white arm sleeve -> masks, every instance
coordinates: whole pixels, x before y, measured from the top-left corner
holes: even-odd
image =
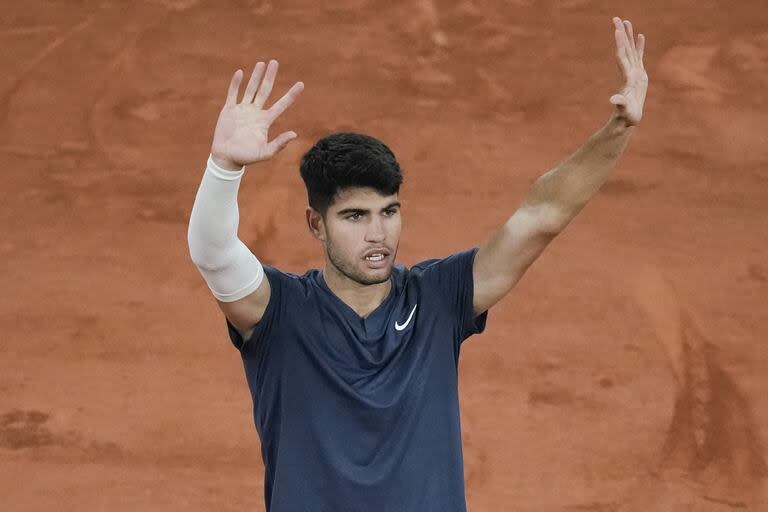
[[[223,302],[232,302],[247,296],[258,288],[264,276],[263,267],[255,256],[237,236],[239,221],[239,212],[237,204],[237,196],[244,167],[237,171],[228,171],[215,164],[209,155],[206,169],[196,196],[190,218],[188,230],[188,242],[190,255],[215,297]]]

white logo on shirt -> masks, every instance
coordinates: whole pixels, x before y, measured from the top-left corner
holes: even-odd
[[[395,328],[397,331],[401,331],[405,329],[409,324],[415,312],[417,305],[418,304],[416,304],[410,313],[407,319],[404,324],[400,325],[396,320],[395,324]]]

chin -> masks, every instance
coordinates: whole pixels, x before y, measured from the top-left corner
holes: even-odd
[[[379,268],[369,268],[365,265],[358,269],[357,275],[360,279],[358,281],[365,284],[378,284],[387,281],[390,277],[393,270],[393,264],[388,261],[386,265]]]
[[[383,283],[390,279],[392,271],[392,266],[384,269],[379,269],[375,271],[368,270],[359,276],[363,279],[357,280],[362,284],[370,285]]]

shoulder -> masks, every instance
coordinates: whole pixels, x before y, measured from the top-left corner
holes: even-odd
[[[414,264],[409,268],[397,264],[393,269],[394,281],[397,286],[403,288],[409,285],[419,285],[446,291],[451,287],[464,286],[467,282],[472,280],[474,257],[478,250],[478,246],[472,248],[453,253],[443,257],[427,259]]]
[[[272,265],[264,263],[263,267],[266,280],[268,284],[269,294],[265,304],[258,309],[253,305],[249,305],[243,301],[242,313],[238,314],[234,309],[234,303],[224,304],[223,310],[227,319],[230,337],[234,345],[240,349],[246,346],[252,346],[287,319],[284,317],[294,310],[301,310],[303,304],[311,293],[318,271],[312,268],[301,275],[287,271],[283,271]]]
[[[444,269],[465,269],[472,266],[474,259],[479,247],[473,247],[457,252],[456,252],[440,258],[431,258],[412,265],[410,272],[418,274],[429,272],[439,273]]]
[[[286,293],[305,291],[316,283],[319,270],[315,269],[310,269],[301,274],[283,270],[265,263],[264,268],[266,276],[270,279],[270,283],[273,287],[278,286]]]

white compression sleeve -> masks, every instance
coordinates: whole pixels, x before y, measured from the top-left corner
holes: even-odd
[[[237,198],[241,178],[245,171],[244,167],[237,171],[228,171],[215,164],[209,155],[206,169],[196,196],[190,218],[188,230],[188,242],[190,255],[215,297],[223,302],[232,302],[247,296],[258,288],[264,276],[263,267],[255,256],[237,236],[239,217]]]

